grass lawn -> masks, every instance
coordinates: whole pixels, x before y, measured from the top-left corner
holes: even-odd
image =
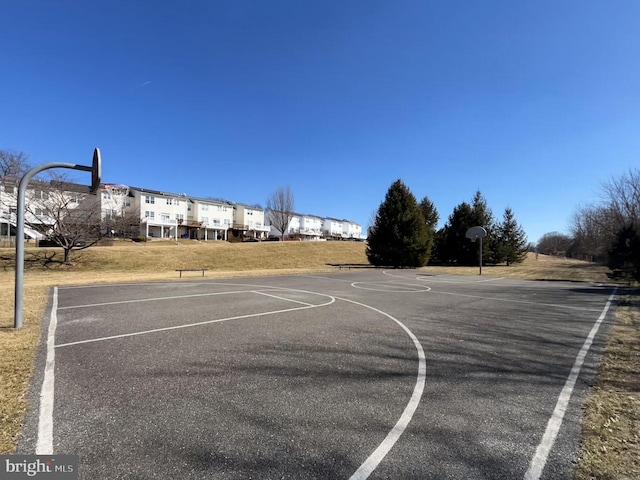
[[[145,281],[180,281],[176,269],[205,268],[207,278],[284,274],[333,271],[335,264],[366,264],[365,244],[360,242],[275,242],[232,244],[226,242],[159,241],[146,243],[124,243],[72,252],[71,265],[61,265],[62,249],[46,249],[26,248],[24,286],[24,327],[16,332],[13,327],[15,249],[0,249],[0,404],[0,455],[13,452],[26,407],[24,397],[32,371],[42,318],[51,286],[78,284]],[[640,381],[637,374],[640,370],[640,295],[625,296],[616,312],[617,324],[612,332],[595,387],[588,398],[583,420],[582,449],[576,471],[576,478],[640,478]],[[483,267],[483,275],[529,279],[607,282],[606,268],[588,263],[530,254],[522,265]],[[428,266],[420,269],[430,273],[455,274],[478,274],[478,267],[452,267]],[[184,274],[183,281],[201,273]]]

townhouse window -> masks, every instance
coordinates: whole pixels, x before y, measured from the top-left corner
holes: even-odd
[[[48,194],[46,191],[42,190],[34,190],[34,196],[36,199],[40,199],[44,200],[48,199]]]
[[[124,201],[124,205],[128,207],[131,206],[131,200],[128,198],[127,197]]]
[[[208,211],[208,205],[203,205],[205,204],[201,205],[201,210],[204,211]]]
[[[219,226],[221,224],[220,219],[213,219],[213,224],[217,226]]]
[[[248,215],[253,215],[253,211],[251,210],[247,210],[246,213]]]
[[[184,220],[184,214],[176,214],[175,217],[176,220]]]
[[[161,213],[161,220],[163,223],[167,223],[170,222],[170,214],[168,213]]]
[[[202,217],[201,220],[202,223],[207,224],[209,223],[209,221],[208,217]]]
[[[111,200],[111,194],[108,192],[103,192],[102,195],[102,199],[106,201]]]
[[[190,213],[192,210],[192,205],[190,204],[188,204],[187,209]]]
[[[146,195],[145,198],[145,203],[148,204],[155,204],[155,197],[153,196]]]
[[[224,219],[224,224],[227,226],[231,224],[231,223],[230,219]]]
[[[155,216],[155,212],[151,211],[145,211],[145,218],[152,220],[154,220]]]

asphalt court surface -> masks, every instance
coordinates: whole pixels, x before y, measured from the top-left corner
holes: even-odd
[[[612,287],[585,283],[541,282],[474,276],[444,276],[409,270],[352,270],[328,274],[92,286],[59,288],[53,292],[34,378],[32,401],[18,452],[79,455],[80,478],[280,479],[399,478],[569,478],[578,446],[580,410],[612,318],[615,301],[607,312]]]

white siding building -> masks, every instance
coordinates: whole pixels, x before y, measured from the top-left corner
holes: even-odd
[[[342,226],[343,230],[342,232],[343,238],[360,239],[362,235],[362,229],[361,225],[351,221],[347,220],[342,220]]]
[[[259,239],[266,238],[267,233],[271,230],[269,226],[265,224],[265,210],[258,206],[253,206],[237,203],[233,207],[233,229],[238,232],[242,232],[244,236],[245,234],[252,238],[257,238]]]
[[[300,226],[299,233],[303,239],[308,240],[318,240],[322,237],[323,223],[323,218],[311,215],[300,215]]]
[[[180,235],[179,228],[180,224],[187,218],[188,200],[186,196],[178,194],[145,189],[135,187],[131,187],[130,193],[134,199],[131,206],[133,208],[139,208],[141,227],[141,235],[154,238],[176,238]]]
[[[187,222],[183,222],[184,226],[182,235],[188,238],[203,240],[228,240],[227,233],[232,226],[233,222],[233,206],[228,202],[222,200],[204,199],[189,197]]]
[[[343,234],[343,221],[333,218],[325,218],[323,222],[323,233],[325,238],[341,238]]]

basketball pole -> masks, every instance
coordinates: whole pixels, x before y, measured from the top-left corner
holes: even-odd
[[[25,174],[19,182],[17,204],[16,233],[16,252],[14,296],[14,329],[22,328],[23,324],[24,260],[25,253],[24,236],[24,232],[26,201],[26,191],[29,183],[34,176],[43,171],[55,168],[63,168],[84,171],[92,173],[92,193],[96,192],[99,186],[101,177],[101,162],[99,149],[95,148],[94,152],[93,165],[87,166],[71,163],[57,162],[41,165],[30,170]]]
[[[483,239],[480,235],[479,254],[479,274],[481,277],[482,273],[482,264],[483,244]]]

